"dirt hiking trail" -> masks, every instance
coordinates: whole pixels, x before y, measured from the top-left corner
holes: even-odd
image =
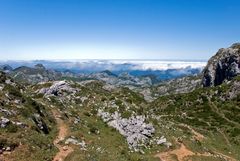
[[[73,152],[73,148],[69,146],[61,145],[60,142],[63,141],[68,134],[68,128],[66,124],[65,125],[64,120],[61,119],[61,115],[59,111],[55,110],[52,110],[53,115],[56,120],[58,129],[59,130],[57,138],[53,142],[55,146],[59,149],[59,151],[55,156],[53,160],[54,161],[64,161],[64,160],[69,154]]]

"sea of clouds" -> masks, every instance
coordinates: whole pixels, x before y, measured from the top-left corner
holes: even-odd
[[[63,72],[68,72],[78,74],[87,74],[105,71],[108,70],[117,75],[126,72],[130,74],[135,76],[139,76],[154,75],[157,79],[162,80],[170,79],[184,76],[188,75],[192,75],[199,74],[203,69],[206,65],[206,61],[180,61],[166,60],[50,60],[36,60],[32,61],[8,61],[0,62],[0,65],[7,64],[14,68],[21,66],[26,66],[33,67],[37,64],[42,64],[48,69],[52,69]]]
[[[44,65],[45,67],[60,70],[65,70],[63,69],[77,71],[81,72],[82,71],[97,72],[105,70],[116,71],[122,71],[139,70],[141,71],[150,70],[154,71],[159,70],[161,71],[175,69],[179,69],[179,70],[188,68],[195,69],[203,69],[206,65],[206,61],[187,61],[157,60],[50,60],[37,60],[33,61],[8,61],[0,62],[0,64],[8,64],[14,68],[18,67],[23,65],[32,67],[37,64],[40,63]]]

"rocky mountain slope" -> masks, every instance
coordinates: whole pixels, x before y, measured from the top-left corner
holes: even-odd
[[[55,80],[57,80],[61,78],[61,73],[56,71],[47,69],[41,64],[36,64],[33,68],[24,66],[19,67],[9,72],[9,74],[12,78],[18,82],[30,84],[35,84],[41,82],[45,82]]]
[[[171,95],[159,98],[152,103],[149,108],[152,114],[161,121],[162,120],[166,120],[180,126],[185,125],[197,130],[200,134],[204,136],[204,140],[193,139],[193,141],[188,141],[189,138],[185,135],[176,137],[182,141],[175,140],[177,145],[183,143],[189,147],[194,148],[196,153],[205,153],[209,152],[216,155],[220,152],[226,155],[232,154],[236,160],[239,160],[239,154],[240,154],[238,150],[239,146],[240,128],[240,122],[238,118],[240,113],[239,94],[239,81],[239,77],[237,77],[228,84],[223,84],[217,87],[213,88],[206,89],[202,88],[197,89],[192,92],[184,94],[175,95]],[[226,161],[230,159],[225,158]],[[210,158],[206,160],[211,160]]]
[[[50,160],[57,150],[54,146],[52,142],[54,136],[56,132],[55,122],[53,118],[49,109],[39,102],[34,100],[26,88],[13,81],[10,77],[6,76],[4,73],[0,72],[0,134],[0,160]]]
[[[122,73],[118,75],[116,75],[112,73],[109,71],[102,71],[104,72],[93,73],[91,74],[81,75],[78,77],[83,79],[82,80],[86,79],[91,80],[97,80],[105,82],[107,84],[117,86],[131,86],[144,87],[148,86],[148,87],[152,85],[152,82],[150,78],[148,77],[139,77],[133,76],[128,73]]]
[[[219,67],[214,65],[222,63],[223,71],[228,74],[235,68],[238,45],[235,44],[224,52],[220,52],[210,60],[202,75],[188,77],[172,80],[155,85],[137,86],[136,82],[148,83],[143,79],[132,77],[127,74],[117,76],[107,71],[91,75],[88,79],[81,79],[51,80],[39,79],[33,84],[22,86],[17,83],[18,79],[13,79],[5,74],[0,72],[0,160],[13,161],[34,161],[56,160],[74,161],[79,160],[94,161],[108,161],[112,160],[121,161],[176,161],[194,160],[199,161],[235,161],[240,160],[240,87],[240,77],[237,72],[230,77],[225,78],[217,84],[212,84],[207,88],[201,87],[206,85],[204,80],[210,76],[213,80],[218,79]],[[20,72],[37,74],[35,71],[47,71],[39,64],[34,69],[22,68]],[[119,79],[126,83],[118,84]]]
[[[234,44],[230,47],[225,49],[223,48],[218,51],[216,55],[211,58],[208,62],[208,64],[204,70],[203,72],[204,76],[202,82],[203,80],[203,86],[207,87],[210,86],[214,86],[222,84],[225,81],[231,80],[234,77],[240,74],[240,43],[235,43],[237,44]]]
[[[8,65],[0,65],[0,71],[2,71],[6,73],[10,72],[14,69],[10,66]]]

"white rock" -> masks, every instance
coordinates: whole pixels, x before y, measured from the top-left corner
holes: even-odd
[[[135,151],[139,151],[139,147],[145,143],[146,143],[149,138],[152,137],[152,136],[155,131],[155,130],[152,124],[147,124],[143,121],[145,121],[145,117],[143,116],[137,116],[135,117],[133,116],[127,119],[125,118],[121,118],[121,115],[117,112],[111,114],[107,112],[103,112],[102,110],[98,110],[98,116],[99,116],[104,120],[102,121],[107,122],[108,125],[118,130],[121,135],[125,136],[129,146],[129,148]]]
[[[10,120],[6,118],[2,117],[1,116],[0,122],[0,126],[1,128],[5,128],[10,122]]]
[[[163,135],[158,141],[157,139],[157,144],[160,145],[167,142],[167,140]]]

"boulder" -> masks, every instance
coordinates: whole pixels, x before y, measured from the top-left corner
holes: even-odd
[[[81,141],[81,142],[76,139],[76,138],[72,136],[71,138],[66,139],[65,144],[66,145],[67,145],[71,144],[80,146],[81,151],[82,150],[86,150],[86,144],[84,140]]]
[[[167,142],[167,139],[163,136],[158,140],[157,141],[158,146],[159,145],[163,144]]]
[[[172,146],[172,143],[168,142],[166,138],[163,136],[158,139],[157,140],[157,144],[160,145],[164,145],[168,148]]]
[[[10,120],[4,117],[1,117],[0,122],[0,127],[3,128],[4,128],[11,123]]]
[[[73,138],[68,138],[67,140],[66,138],[65,144],[67,145],[71,144],[75,145],[79,145],[80,142],[77,140]]]

